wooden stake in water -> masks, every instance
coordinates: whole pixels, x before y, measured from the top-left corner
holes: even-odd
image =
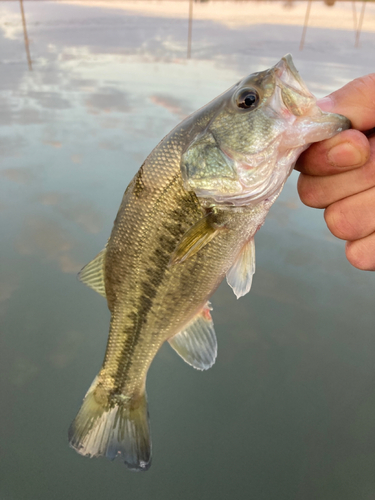
[[[25,15],[23,5],[23,0],[20,0],[20,6],[22,19],[24,36],[24,41],[27,58],[29,70],[32,71],[32,63],[29,48],[29,42],[26,25]]]
[[[354,30],[356,33],[357,29],[357,14],[356,9],[355,0],[352,0],[352,6],[353,18]]]
[[[191,58],[191,49],[192,35],[192,31],[193,11],[193,0],[189,0],[189,15],[188,34],[188,40],[187,57],[188,59]]]
[[[305,17],[304,26],[300,44],[299,50],[303,50],[308,23],[311,7],[312,0],[309,0],[307,6]]]
[[[359,40],[363,22],[365,9],[366,4],[366,0],[364,0],[362,4],[362,7],[358,23],[357,30],[356,38],[355,47],[359,48]]]

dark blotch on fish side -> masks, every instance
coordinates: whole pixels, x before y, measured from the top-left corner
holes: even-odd
[[[144,194],[145,186],[143,179],[143,165],[142,165],[137,174],[135,178],[134,190],[133,191],[136,198],[139,198]]]

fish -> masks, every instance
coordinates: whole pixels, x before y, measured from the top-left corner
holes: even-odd
[[[206,370],[214,364],[217,354],[217,344],[209,299],[225,277],[238,298],[249,292],[255,270],[255,254],[254,235],[264,223],[268,211],[279,195],[299,156],[311,143],[326,139],[350,127],[350,122],[345,116],[322,112],[294,65],[291,54],[287,54],[273,67],[247,76],[209,103],[185,119],[164,138],[149,155],[125,191],[110,237],[105,247],[79,274],[80,280],[106,298],[111,315],[108,341],[103,364],[85,396],[81,407],[69,430],[69,444],[81,455],[92,457],[104,456],[110,459],[120,458],[130,470],[145,471],[151,466],[151,442],[146,390],[146,376],[151,363],[166,340],[182,359],[197,370]]]

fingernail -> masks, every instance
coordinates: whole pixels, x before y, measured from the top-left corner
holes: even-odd
[[[316,104],[319,106],[322,111],[330,111],[333,109],[334,105],[333,100],[330,96],[327,96],[323,98],[319,100],[318,100]]]
[[[343,167],[356,166],[360,165],[362,161],[362,153],[356,148],[348,142],[344,142],[334,146],[328,153],[328,159],[331,164],[335,166]]]

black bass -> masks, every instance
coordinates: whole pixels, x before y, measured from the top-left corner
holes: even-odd
[[[145,385],[149,366],[162,344],[167,341],[184,360],[195,368],[205,370],[214,364],[217,352],[217,344],[208,300],[225,276],[238,298],[249,291],[255,269],[254,233],[261,227],[270,208],[278,196],[299,155],[310,143],[322,140],[350,127],[350,121],[343,116],[321,112],[294,66],[291,56],[287,55],[272,68],[246,77],[208,104],[188,117],[163,139],[148,157],[126,190],[106,248],[80,272],[80,279],[106,298],[111,315],[109,338],[102,367],[85,396],[82,406],[69,431],[70,443],[80,454],[90,456],[120,457],[132,470],[147,470],[151,462],[151,446]]]

